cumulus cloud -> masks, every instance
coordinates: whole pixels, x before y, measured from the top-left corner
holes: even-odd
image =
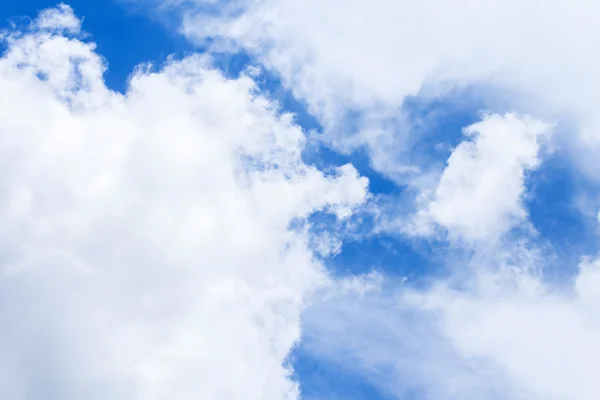
[[[522,198],[525,192],[525,173],[539,166],[539,142],[551,127],[541,122],[527,117],[523,118],[513,114],[502,115],[486,115],[483,120],[464,129],[467,138],[454,149],[436,187],[429,193],[423,193],[419,210],[412,227],[417,234],[431,233],[433,223],[443,227],[451,236],[468,242],[495,241],[516,225],[527,220],[527,213],[522,204]]]
[[[43,11],[26,31],[5,32],[7,50],[0,60],[0,229],[0,321],[0,397],[14,399],[296,399],[299,391],[284,360],[300,334],[299,317],[308,294],[329,281],[320,263],[314,258],[305,232],[290,229],[290,223],[321,209],[345,217],[365,199],[366,181],[349,165],[327,176],[301,160],[305,136],[289,115],[279,115],[277,106],[259,95],[251,78],[244,76],[231,81],[212,68],[208,57],[193,55],[159,69],[142,67],[133,74],[125,96],[106,89],[102,77],[105,67],[93,45],[61,34],[78,32],[79,21],[68,6]]]

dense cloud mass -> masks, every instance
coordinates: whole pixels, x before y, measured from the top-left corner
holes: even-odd
[[[0,284],[0,397],[11,399],[296,399],[299,391],[284,360],[300,334],[299,318],[307,293],[326,284],[329,279],[307,245],[306,232],[289,229],[291,222],[303,219],[318,209],[345,217],[365,199],[366,183],[350,165],[326,175],[300,160],[305,136],[288,115],[278,115],[277,106],[257,94],[254,82],[245,76],[230,81],[210,66],[210,58],[196,55],[166,65],[160,70],[141,68],[133,75],[126,95],[108,91],[103,82],[104,61],[94,52],[94,46],[78,40],[81,24],[67,5],[44,11],[24,30],[4,33],[8,49],[0,61],[0,164],[0,242],[1,265]]]

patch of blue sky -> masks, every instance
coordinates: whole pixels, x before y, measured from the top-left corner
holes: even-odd
[[[400,275],[408,279],[412,282],[416,282],[427,276],[431,276],[441,273],[440,265],[434,261],[438,258],[433,255],[435,248],[432,244],[421,240],[404,240],[386,235],[376,235],[357,241],[347,241],[343,246],[341,252],[327,261],[328,266],[345,275],[349,275],[361,273],[367,273],[371,270],[378,271],[388,275]]]
[[[593,255],[597,244],[597,223],[596,219],[584,213],[578,206],[576,199],[577,194],[585,190],[589,184],[577,178],[573,169],[568,160],[558,154],[552,154],[547,157],[538,169],[529,174],[527,181],[528,194],[525,198],[525,206],[529,214],[529,219],[537,233],[536,241],[550,247],[555,257],[547,259],[548,265],[544,266],[545,278],[551,282],[560,285],[568,283],[569,279],[577,272],[577,266],[581,257],[585,255]]]
[[[318,144],[308,149],[303,154],[305,162],[315,165],[322,170],[327,171],[334,167],[341,166],[347,164],[352,164],[361,175],[369,179],[369,191],[373,194],[380,194],[393,195],[401,193],[406,187],[397,184],[385,175],[373,169],[368,152],[363,148],[358,149],[348,154],[341,154],[322,144]]]
[[[323,358],[308,351],[302,346],[298,346],[289,357],[294,366],[294,378],[299,382],[303,400],[393,400],[397,397],[383,391],[379,386],[369,381],[366,377],[355,370]]]
[[[211,52],[214,66],[220,70],[226,77],[236,79],[243,73],[248,72],[249,67],[254,67],[255,71],[253,76],[260,94],[277,103],[280,107],[280,111],[293,114],[294,122],[300,126],[306,133],[314,131],[318,132],[322,131],[322,127],[318,120],[309,112],[305,103],[294,96],[290,90],[284,87],[279,76],[275,73],[265,68],[258,63],[246,52],[240,49],[233,52]]]
[[[323,257],[322,260],[333,276],[342,277],[365,274],[372,272],[381,273],[389,277],[405,278],[416,286],[423,284],[433,276],[441,277],[447,273],[444,267],[448,258],[448,244],[435,239],[427,239],[415,238],[393,233],[378,233],[375,228],[376,221],[372,214],[366,212],[357,214],[346,221],[339,222],[334,215],[324,212],[313,213],[309,219],[310,231],[315,236],[332,233],[340,239],[341,245],[337,253]]]
[[[464,128],[480,120],[482,111],[487,109],[492,105],[489,99],[485,94],[487,89],[476,85],[462,87],[447,91],[440,96],[435,97],[423,94],[407,97],[403,104],[403,111],[410,127],[413,140],[410,144],[410,152],[411,162],[426,168],[432,164],[439,164],[444,165],[454,148],[464,139],[463,133]]]

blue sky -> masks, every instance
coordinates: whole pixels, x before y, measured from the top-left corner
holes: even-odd
[[[64,132],[89,121],[70,109],[50,142],[31,127],[21,154],[60,154],[3,167],[7,194],[12,190],[11,166],[24,173],[20,187],[30,188],[43,220],[48,209],[48,227],[75,207],[84,187],[63,195],[62,190],[81,178],[66,176],[60,160],[66,154],[86,172],[88,163],[99,161],[98,171],[134,178],[111,192],[124,202],[106,204],[101,189],[72,213],[77,216],[101,209],[80,224],[31,229],[69,237],[89,221],[117,221],[122,206],[126,218],[154,227],[146,234],[108,227],[54,248],[67,260],[89,260],[90,268],[126,264],[125,272],[101,273],[85,285],[104,301],[97,304],[77,291],[79,278],[51,274],[49,293],[65,284],[67,293],[53,311],[77,316],[89,307],[110,322],[123,316],[108,307],[102,287],[117,301],[155,305],[115,326],[75,319],[49,322],[32,311],[20,329],[49,331],[70,349],[64,329],[79,329],[104,344],[111,332],[134,332],[155,333],[138,341],[160,347],[164,324],[180,324],[200,341],[190,348],[186,334],[165,336],[167,351],[132,367],[117,356],[103,364],[149,372],[166,357],[156,376],[167,377],[163,386],[91,370],[80,376],[59,368],[58,377],[38,371],[24,380],[26,399],[39,400],[39,386],[73,398],[87,394],[90,376],[101,376],[118,398],[184,398],[194,392],[180,392],[202,368],[164,355],[181,348],[191,354],[204,345],[203,327],[185,319],[152,319],[162,303],[175,302],[171,314],[189,309],[185,294],[191,281],[201,287],[219,271],[237,271],[206,287],[211,296],[232,295],[216,316],[230,349],[238,349],[234,326],[224,315],[237,315],[235,278],[256,298],[266,298],[259,311],[251,311],[246,325],[238,341],[274,347],[300,332],[277,362],[264,356],[242,360],[239,375],[228,375],[236,366],[215,367],[213,381],[253,377],[243,362],[261,364],[262,379],[280,379],[270,387],[268,382],[247,398],[279,400],[278,386],[298,382],[302,399],[382,399],[563,398],[571,389],[575,400],[593,399],[599,387],[577,390],[586,377],[554,385],[553,370],[534,373],[544,349],[516,354],[502,350],[504,342],[523,350],[540,338],[528,334],[553,328],[554,321],[585,321],[558,334],[548,345],[594,338],[597,316],[586,301],[593,301],[597,245],[598,185],[595,163],[596,142],[580,132],[596,132],[590,111],[571,96],[572,74],[557,67],[544,74],[530,74],[553,58],[551,50],[520,64],[518,45],[500,58],[476,41],[469,47],[437,36],[416,26],[425,44],[406,41],[411,32],[398,32],[398,43],[391,37],[400,21],[392,2],[380,1],[391,17],[362,9],[371,32],[363,44],[354,34],[354,17],[362,12],[357,1],[346,11],[327,6],[314,8],[318,19],[290,0],[234,3],[217,3],[209,14],[201,1],[185,3],[73,0],[67,3],[83,23],[70,42],[96,43],[95,51],[109,65],[102,82],[112,94],[90,91],[99,101],[81,100],[82,108],[111,121],[123,117],[123,136],[135,131],[130,159],[118,163],[119,138],[81,140]],[[192,147],[198,130],[219,129],[198,146],[224,140],[218,149],[233,148],[263,160],[267,170],[235,172],[246,183],[224,198],[212,197],[212,182],[226,181],[228,154],[195,167],[206,155],[185,152]],[[40,11],[57,6],[53,1],[9,0],[0,4],[0,28],[30,36],[48,29],[35,19]],[[215,79],[214,99],[175,103],[169,84],[192,75],[202,69],[202,82]],[[226,248],[219,253],[196,251],[189,236],[204,230],[184,223],[213,214],[193,208],[207,199],[218,218],[206,239],[207,249]],[[27,230],[17,224],[2,236],[9,255],[27,248],[45,265],[54,262],[39,241],[7,242]],[[191,72],[162,72],[168,58],[189,61],[197,54],[208,55],[223,77],[217,79],[195,64]],[[411,11],[422,16],[424,27],[440,18],[455,35],[465,24],[463,14],[438,16],[434,4]],[[274,260],[272,270],[255,263],[239,268],[233,242],[217,239],[232,224],[228,238],[254,231],[239,248],[240,257]],[[563,358],[574,371],[593,369],[593,361],[580,361],[584,350],[574,346],[547,356],[550,363]],[[157,77],[167,76],[170,83],[156,83],[142,74],[130,94],[128,83],[137,65],[151,62]],[[267,290],[289,263],[290,272],[280,281],[283,292],[304,294],[286,302]],[[241,133],[256,120],[269,137],[242,135],[231,143],[223,136]],[[25,369],[36,357],[15,351],[8,358]],[[113,91],[125,95],[122,108],[102,110],[97,104],[111,104]],[[307,232],[286,242],[287,228],[299,220]],[[204,266],[213,263],[193,280],[178,263]],[[24,297],[38,285],[35,274],[22,278]],[[77,148],[82,154],[96,146],[108,150],[100,156],[63,153]],[[55,122],[53,103],[46,104],[39,117]],[[292,303],[287,331],[275,323]],[[228,105],[248,107],[248,115],[228,114]],[[247,225],[235,226],[239,209],[250,214]],[[490,21],[522,21],[508,11]],[[148,210],[126,196],[139,190]],[[189,199],[189,215],[178,216],[174,210]],[[270,106],[245,103],[256,95],[268,99]],[[205,351],[206,363],[218,365],[220,356]],[[117,247],[103,256],[94,243]],[[293,380],[282,371],[270,373],[290,362]],[[37,72],[55,68],[27,60]],[[497,38],[498,32],[480,26],[482,35]],[[130,327],[147,317],[150,322],[138,331]],[[1,127],[22,126],[0,116]],[[44,190],[45,174],[58,174],[47,181],[57,185]],[[18,314],[7,306],[5,325]],[[220,349],[218,333],[206,342]],[[191,167],[178,167],[177,160],[189,158]],[[321,284],[303,282],[314,272]],[[4,44],[7,55],[22,44]],[[318,275],[308,258],[324,268]],[[138,109],[128,105],[148,96]],[[357,173],[344,179],[346,165]],[[0,138],[12,150],[9,133]],[[549,101],[548,88],[561,95]],[[319,36],[310,37],[296,21]],[[295,125],[301,129],[301,138],[293,138]],[[195,185],[195,173],[208,178]],[[243,79],[251,79],[255,87],[244,86]],[[191,135],[178,143],[180,131]],[[290,248],[309,252],[304,258]],[[200,192],[184,191],[199,184]],[[188,88],[187,94],[208,89]],[[1,253],[6,266],[12,258]],[[573,59],[586,60],[584,51]],[[290,124],[280,119],[291,113]],[[23,83],[23,97],[31,89]],[[324,252],[316,243],[328,243]],[[157,127],[156,139],[148,132]]]

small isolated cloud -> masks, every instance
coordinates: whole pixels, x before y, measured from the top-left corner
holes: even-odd
[[[470,243],[484,241],[494,241],[516,225],[527,220],[527,213],[522,204],[522,198],[525,192],[525,174],[539,165],[540,142],[549,132],[550,126],[537,120],[512,114],[502,115],[485,115],[483,120],[464,129],[464,133],[467,138],[454,149],[436,187],[429,193],[423,193],[413,228],[418,233],[426,233],[435,228],[430,225],[435,224],[445,229],[450,236]]]

